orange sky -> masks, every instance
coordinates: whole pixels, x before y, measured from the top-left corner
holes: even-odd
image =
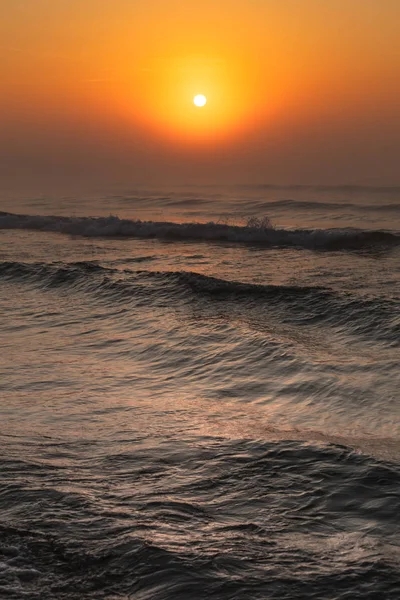
[[[398,161],[400,153],[400,0],[207,0],[197,4],[187,0],[0,0],[0,174],[5,182],[87,181],[139,183],[172,181],[181,182],[367,183],[380,184],[399,184]],[[200,109],[192,105],[195,93],[207,95],[207,105]]]

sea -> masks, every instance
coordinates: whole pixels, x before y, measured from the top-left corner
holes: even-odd
[[[242,185],[242,186],[123,187],[64,194],[1,191],[0,236],[0,599],[26,600],[398,600],[400,596],[400,187]]]

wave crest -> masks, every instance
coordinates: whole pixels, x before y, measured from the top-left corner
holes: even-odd
[[[388,300],[378,299],[362,299],[349,294],[339,294],[328,288],[310,286],[266,285],[230,281],[189,271],[162,272],[141,270],[136,271],[105,268],[92,262],[46,264],[42,263],[5,263],[0,263],[0,278],[7,280],[20,280],[45,288],[66,287],[73,293],[79,290],[102,298],[114,306],[116,301],[159,304],[183,302],[211,301],[216,309],[216,302],[227,302],[241,314],[248,315],[256,310],[259,318],[269,320],[270,311],[278,312],[281,318],[298,325],[308,325],[319,324],[349,331],[354,334],[388,342],[394,347],[399,346],[400,320],[397,304]]]
[[[400,234],[381,230],[337,229],[316,230],[304,229],[284,230],[266,226],[266,222],[257,220],[244,226],[213,222],[203,223],[184,223],[148,221],[122,219],[116,216],[100,217],[76,217],[24,215],[0,212],[0,229],[19,229],[43,231],[89,237],[122,237],[184,241],[228,242],[269,247],[295,247],[319,250],[354,250],[372,247],[392,247],[400,245]]]

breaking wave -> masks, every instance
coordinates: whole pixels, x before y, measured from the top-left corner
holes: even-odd
[[[302,229],[286,230],[269,227],[248,225],[244,226],[212,222],[204,223],[182,223],[133,220],[120,218],[116,216],[100,217],[76,217],[24,215],[0,212],[0,229],[17,229],[42,231],[89,237],[118,237],[186,241],[228,242],[269,247],[296,247],[319,250],[353,250],[378,247],[395,247],[400,245],[400,233],[380,230],[340,229]]]

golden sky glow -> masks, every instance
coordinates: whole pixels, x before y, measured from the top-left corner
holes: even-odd
[[[205,0],[198,3],[176,0],[0,0],[0,126],[4,133],[2,153],[13,150],[12,165],[27,163],[39,131],[41,140],[31,167],[48,153],[62,161],[63,147],[73,163],[73,148],[81,142],[104,150],[102,160],[129,165],[125,154],[129,148],[132,162],[144,165],[146,152],[151,160],[162,163],[165,152],[176,157],[175,169],[184,154],[194,171],[201,171],[206,178],[206,153],[224,155],[225,167],[248,164],[247,172],[259,179],[278,180],[289,167],[292,171],[291,179],[311,179],[313,156],[321,160],[322,133],[333,136],[331,155],[343,143],[362,158],[355,160],[358,180],[362,165],[376,162],[376,151],[366,155],[365,145],[385,135],[392,152],[399,148],[400,46],[398,40],[400,17],[399,0]],[[396,174],[385,158],[376,179],[393,181]],[[205,94],[208,103],[200,110],[192,103],[195,94]],[[334,174],[326,164],[319,179],[330,179]],[[352,175],[345,170],[336,176],[346,180]]]

